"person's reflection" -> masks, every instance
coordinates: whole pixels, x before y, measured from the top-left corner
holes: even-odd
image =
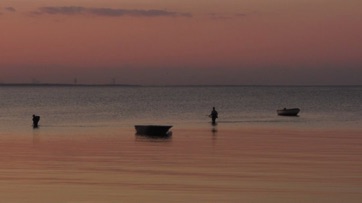
[[[39,131],[37,130],[35,131],[33,131],[33,136],[32,134],[33,138],[33,145],[36,145],[40,143],[40,138]]]
[[[218,130],[217,129],[217,123],[212,123],[212,130],[211,130],[214,136],[215,136]]]
[[[212,142],[213,150],[216,144],[217,136],[218,129],[217,128],[217,124],[216,122],[211,124],[212,126],[211,133],[212,131]]]

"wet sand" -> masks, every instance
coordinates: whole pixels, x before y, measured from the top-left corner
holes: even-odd
[[[0,180],[1,202],[279,202],[350,202],[361,202],[362,198],[362,130],[320,130],[261,128],[249,128],[229,129],[219,125],[217,128],[185,129],[174,127],[172,136],[167,139],[155,139],[134,135],[134,129],[83,129],[63,131],[41,128],[22,134],[0,135]]]

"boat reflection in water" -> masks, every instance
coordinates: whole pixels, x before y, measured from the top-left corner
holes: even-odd
[[[172,134],[172,132],[168,130],[173,126],[165,125],[135,125],[136,133],[136,135],[140,135],[149,137],[164,138],[170,137]]]

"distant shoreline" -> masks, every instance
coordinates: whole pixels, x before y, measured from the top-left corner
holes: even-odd
[[[24,87],[28,86],[29,87],[47,87],[45,86],[52,87],[105,87],[362,87],[362,85],[145,85],[123,84],[77,84],[57,83],[0,83],[0,87],[5,86],[9,86],[7,87],[13,86]]]
[[[46,86],[52,87],[50,86],[60,87],[64,87],[62,86],[69,87],[73,87],[80,86],[78,87],[87,86],[114,86],[131,87],[137,87],[141,85],[120,84],[71,84],[53,83],[40,83],[36,84],[32,83],[0,83],[0,87],[3,86],[43,86],[41,87]]]

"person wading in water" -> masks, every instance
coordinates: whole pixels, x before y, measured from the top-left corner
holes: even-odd
[[[212,109],[211,113],[209,117],[211,117],[213,125],[214,124],[216,123],[216,118],[218,118],[218,113],[215,109],[215,107],[213,107],[213,111]]]
[[[40,120],[40,116],[33,115],[32,122],[33,120],[33,128],[38,128],[38,124]]]

